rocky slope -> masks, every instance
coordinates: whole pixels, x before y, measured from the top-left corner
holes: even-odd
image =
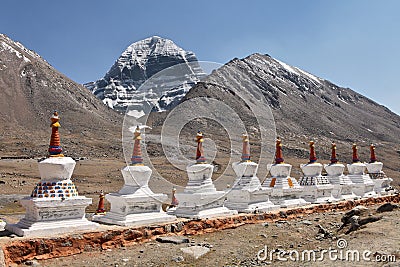
[[[148,106],[155,106],[155,110],[161,111],[172,108],[178,104],[180,100],[189,90],[204,74],[197,62],[197,58],[193,52],[184,50],[176,45],[173,41],[156,36],[153,36],[132,44],[124,51],[104,77],[95,82],[91,82],[83,84],[108,106],[120,112],[124,112],[128,106],[134,106],[139,115]],[[154,77],[155,74],[170,67],[181,63],[179,71],[180,75],[169,74],[158,77]],[[140,86],[152,77],[151,88],[143,88],[143,90],[139,90]],[[157,87],[162,85],[165,93],[161,93]],[[183,75],[187,77],[183,82],[179,77]],[[168,90],[164,89],[168,86]]]
[[[7,155],[20,154],[31,156],[46,155],[46,147],[50,134],[49,119],[54,109],[60,113],[62,127],[61,132],[62,144],[69,155],[92,156],[98,152],[103,148],[111,153],[118,152],[109,147],[118,144],[121,120],[121,116],[104,105],[85,88],[69,79],[57,71],[40,56],[22,45],[1,34],[0,39],[0,126],[1,133],[0,138],[0,155]]]
[[[212,95],[229,103],[234,97],[229,89],[234,87],[243,90],[237,86],[242,82],[251,81],[251,85],[261,91],[272,110],[275,120],[278,133],[285,136],[293,134],[306,135],[310,138],[321,136],[334,140],[363,141],[384,141],[398,143],[400,134],[400,117],[385,107],[362,95],[348,88],[342,88],[326,80],[314,76],[298,68],[292,67],[267,55],[254,54],[243,59],[234,59],[208,77],[206,81],[194,87],[184,100],[205,94]],[[239,113],[246,110],[245,106],[234,106]]]

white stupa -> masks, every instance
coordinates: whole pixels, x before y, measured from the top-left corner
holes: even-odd
[[[189,180],[183,192],[175,194],[179,203],[174,212],[175,215],[181,217],[197,219],[208,218],[237,214],[237,210],[231,210],[224,206],[224,204],[226,197],[226,192],[222,191],[217,191],[213,183],[211,178],[214,166],[206,162],[202,145],[204,141],[203,138],[203,134],[199,131],[196,138],[197,142],[196,163],[188,166],[187,171]]]
[[[332,147],[331,164],[324,164],[324,167],[327,173],[327,177],[326,177],[333,186],[332,196],[337,199],[344,200],[353,199],[357,197],[353,192],[353,188],[354,184],[347,176],[343,174],[345,167],[344,165],[338,162],[336,151],[336,144],[332,142]]]
[[[111,210],[104,215],[95,215],[92,220],[108,224],[113,224],[125,226],[138,226],[157,223],[165,223],[175,221],[176,217],[168,214],[161,210],[162,203],[167,199],[167,195],[163,194],[156,194],[149,188],[148,183],[152,174],[152,170],[148,167],[143,165],[143,162],[140,143],[141,139],[141,134],[138,126],[134,133],[134,146],[131,161],[131,165],[126,167],[121,170],[124,180],[124,186],[116,193],[109,193],[104,197],[111,203]]]
[[[374,189],[375,185],[374,183],[368,174],[365,174],[366,164],[360,162],[358,156],[357,145],[353,143],[353,159],[351,164],[347,164],[348,172],[348,176],[350,180],[354,183],[353,191],[357,196],[362,197],[371,197],[377,195]]]
[[[79,196],[76,188],[71,179],[76,163],[71,157],[64,157],[60,143],[60,138],[58,129],[60,126],[58,113],[55,111],[51,119],[52,132],[49,149],[49,158],[38,163],[41,179],[34,189],[30,197],[26,197],[20,200],[22,206],[26,208],[26,212],[25,217],[16,224],[9,224],[5,226],[7,230],[21,236],[33,237],[38,236],[49,236],[55,234],[59,234],[78,231],[87,231],[96,229],[98,224],[88,221],[85,217],[85,208],[92,203],[92,199],[83,196]]]
[[[369,175],[372,180],[374,183],[374,191],[379,194],[382,195],[386,195],[392,193],[394,193],[394,188],[390,186],[390,183],[394,180],[391,178],[387,177],[383,171],[382,172],[383,164],[383,163],[378,161],[375,154],[375,147],[372,143],[370,146],[370,162],[365,164]]]
[[[269,164],[267,167],[271,175],[271,176],[264,181],[262,185],[263,189],[272,189],[270,199],[275,205],[278,205],[283,208],[286,208],[302,206],[310,204],[310,202],[305,201],[301,196],[303,191],[303,187],[299,185],[296,179],[291,177],[290,176],[292,165],[285,163],[283,157],[281,140],[277,137],[276,145],[275,164]]]
[[[243,148],[241,160],[242,161],[233,163],[232,166],[236,174],[236,179],[232,188],[228,190],[227,199],[225,204],[228,208],[237,210],[240,212],[252,213],[257,212],[266,212],[278,209],[279,205],[275,205],[268,199],[273,189],[269,188],[263,189],[259,179],[256,175],[258,168],[258,164],[250,160],[250,146],[248,136],[249,135],[245,134],[242,136],[243,140]]]
[[[300,178],[299,183],[303,188],[303,192],[302,197],[307,201],[314,203],[327,203],[337,201],[332,195],[333,186],[326,177],[321,175],[323,167],[323,165],[317,162],[317,159],[315,151],[314,142],[310,140],[310,158],[309,163],[305,164],[301,164],[300,167],[304,175]]]

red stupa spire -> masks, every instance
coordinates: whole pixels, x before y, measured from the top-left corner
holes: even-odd
[[[352,149],[353,150],[352,161],[354,163],[356,163],[360,162],[358,155],[357,146],[356,144],[353,144]]]
[[[98,207],[95,213],[97,215],[102,215],[106,213],[104,205],[104,201],[105,195],[104,197],[104,192],[101,190],[99,197],[99,200]]]
[[[332,151],[331,158],[331,164],[334,164],[338,162],[336,151],[336,145],[333,141],[332,144],[332,148],[331,146]]]
[[[282,146],[281,141],[279,137],[277,137],[276,144],[276,149],[275,160],[275,164],[279,164],[284,163],[283,155],[282,150]]]
[[[375,153],[375,148],[374,144],[371,144],[370,147],[370,163],[374,163],[378,161],[377,160]]]
[[[242,154],[241,158],[242,162],[249,162],[250,160],[250,150],[249,139],[247,134],[243,134],[242,137],[243,145]]]
[[[48,150],[50,158],[51,157],[63,157],[61,144],[60,143],[60,137],[58,128],[62,126],[60,125],[59,121],[60,119],[57,111],[54,111],[54,112],[51,118],[51,123],[52,131],[49,148]]]
[[[310,149],[310,154],[309,163],[315,163],[317,160],[316,154],[315,150],[314,141],[310,141],[309,143]]]
[[[202,145],[204,141],[202,132],[200,131],[198,131],[196,138],[197,145],[196,156],[196,163],[205,163],[206,161],[205,157],[204,156],[204,152],[203,147]]]
[[[134,146],[132,155],[131,160],[131,164],[134,165],[143,165],[143,161],[141,149],[141,143],[140,145],[141,140],[142,140],[139,126],[137,126],[134,133],[134,139],[133,137],[134,142]]]

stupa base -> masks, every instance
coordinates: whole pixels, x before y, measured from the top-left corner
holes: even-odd
[[[262,212],[267,212],[279,209],[279,206],[274,204],[269,200],[269,196],[272,190],[271,189],[265,190],[247,191],[249,190],[234,190],[236,189],[230,191],[227,195],[227,201],[225,202],[225,206],[231,209],[236,210],[239,212],[249,213]]]
[[[285,189],[281,189],[273,188],[271,194],[270,201],[276,205],[278,205],[282,208],[290,208],[303,206],[311,204],[312,203],[308,202],[300,196],[300,195],[302,191],[302,187],[297,188]]]
[[[180,217],[192,219],[206,219],[218,217],[222,217],[232,215],[239,213],[235,210],[231,210],[226,207],[223,207],[199,209],[199,207],[191,208],[185,207],[187,208],[179,208],[179,207],[175,210],[174,214],[178,217]]]
[[[391,178],[389,178],[385,177],[387,178],[373,179],[372,180],[374,183],[374,190],[377,194],[382,195],[389,195],[394,193],[395,191],[395,189],[389,185],[394,180]]]
[[[128,226],[141,226],[155,224],[160,224],[172,222],[176,220],[176,217],[163,212],[153,212],[143,213],[124,215],[113,212],[109,212],[104,215],[94,215],[93,220],[101,223],[113,225]]]
[[[316,204],[337,202],[339,200],[332,196],[332,192],[334,187],[330,184],[326,184],[324,185],[311,185],[303,186],[303,191],[301,197],[305,200],[312,203],[318,203]]]
[[[375,185],[373,181],[369,176],[370,175],[363,174],[357,175],[347,175],[354,184],[353,187],[353,193],[357,195],[359,197],[373,197],[377,196],[377,194],[374,190]]]
[[[149,190],[143,190],[141,189],[132,194],[127,194],[111,193],[106,195],[106,199],[111,203],[111,210],[104,215],[94,216],[92,220],[108,224],[112,224],[124,226],[137,226],[158,223],[165,223],[174,221],[177,218],[161,211],[162,202],[167,199],[167,195],[163,194],[156,194]]]
[[[88,221],[85,217],[85,208],[92,203],[92,199],[81,196],[74,197],[65,199],[57,197],[53,198],[44,198],[28,197],[21,199],[21,205],[26,208],[26,213],[24,218],[19,222],[17,224],[7,225],[6,229],[20,236],[45,236],[55,234],[66,233],[79,230],[92,230],[98,227],[98,224]]]

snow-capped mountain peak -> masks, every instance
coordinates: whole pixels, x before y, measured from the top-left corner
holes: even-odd
[[[190,88],[186,83],[195,84],[204,74],[197,62],[197,58],[193,52],[187,51],[176,45],[173,41],[157,36],[153,36],[131,44],[127,47],[104,77],[95,82],[84,84],[89,89],[108,106],[118,111],[123,112],[130,106],[135,105],[140,112],[137,114],[142,114],[140,106],[146,102],[151,105],[156,106],[156,110],[163,110],[171,108],[176,105]],[[184,72],[189,75],[188,80],[183,85],[181,79],[174,81],[169,80],[170,88],[163,91],[162,95],[152,92],[138,92],[139,87],[146,81],[158,72],[178,64],[182,64],[186,65]]]

